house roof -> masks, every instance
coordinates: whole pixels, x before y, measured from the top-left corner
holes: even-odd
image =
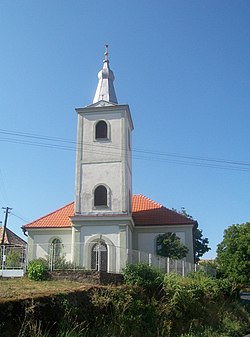
[[[169,209],[158,203],[148,198],[143,195],[133,195],[132,202],[132,216],[134,220],[136,226],[164,225],[195,225],[196,221]],[[74,216],[74,202],[73,202],[40,218],[24,226],[23,225],[24,229],[37,228],[67,228],[71,227],[70,217]]]
[[[26,242],[13,232],[9,229],[7,227],[5,232],[4,239],[4,244],[13,245],[25,245],[26,243]],[[0,244],[2,241],[3,231],[3,227],[0,227]]]
[[[194,225],[198,222],[174,211],[169,209],[158,203],[142,195],[133,195],[133,211],[132,215],[135,223],[137,226],[162,225],[186,225],[190,224]]]
[[[22,227],[26,228],[24,229],[35,228],[64,228],[71,227],[70,218],[68,218],[74,215],[74,202],[71,202],[65,206],[54,211]]]

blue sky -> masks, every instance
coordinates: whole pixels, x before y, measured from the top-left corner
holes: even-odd
[[[248,0],[174,1],[96,1],[0,0],[0,36],[1,46],[0,79],[0,139],[1,155],[0,178],[0,207],[13,207],[8,223],[9,228],[21,235],[20,226],[60,207],[74,199],[76,120],[75,108],[86,106],[92,102],[97,83],[97,74],[102,66],[104,44],[109,43],[110,65],[115,74],[115,87],[119,103],[129,103],[135,127],[133,135],[134,158],[133,163],[133,192],[143,194],[170,208],[180,209],[184,207],[199,223],[204,235],[209,238],[212,250],[204,256],[210,258],[215,257],[217,244],[223,239],[223,230],[232,224],[250,221],[250,143],[249,139],[250,111],[250,4]],[[45,139],[33,137],[41,134]]]

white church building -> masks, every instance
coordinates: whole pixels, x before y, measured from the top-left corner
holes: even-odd
[[[22,227],[28,233],[29,259],[47,257],[53,244],[57,246],[55,256],[63,255],[66,260],[81,268],[104,270],[109,272],[120,271],[128,261],[133,261],[134,254],[141,255],[139,260],[143,262],[143,255],[147,259],[154,259],[157,251],[156,239],[159,234],[173,231],[189,249],[186,261],[194,263],[194,238],[193,233],[197,222],[169,209],[145,196],[132,194],[132,132],[134,128],[131,113],[128,105],[118,103],[113,83],[114,76],[109,64],[107,45],[103,67],[98,74],[98,83],[93,103],[85,107],[76,109],[78,117],[76,159],[75,196],[75,201]]]

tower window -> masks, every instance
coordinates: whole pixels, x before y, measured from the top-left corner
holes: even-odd
[[[104,121],[100,121],[96,124],[95,131],[95,138],[98,139],[107,139],[108,137],[108,127],[106,122]]]
[[[94,192],[94,206],[107,206],[107,188],[105,186],[101,185],[97,187]]]

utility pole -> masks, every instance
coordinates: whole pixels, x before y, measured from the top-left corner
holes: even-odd
[[[12,208],[6,207],[7,208],[3,207],[1,208],[6,210],[5,213],[5,217],[3,229],[2,238],[1,245],[4,245],[4,241],[6,230],[8,215],[10,212],[11,209],[12,211]]]

